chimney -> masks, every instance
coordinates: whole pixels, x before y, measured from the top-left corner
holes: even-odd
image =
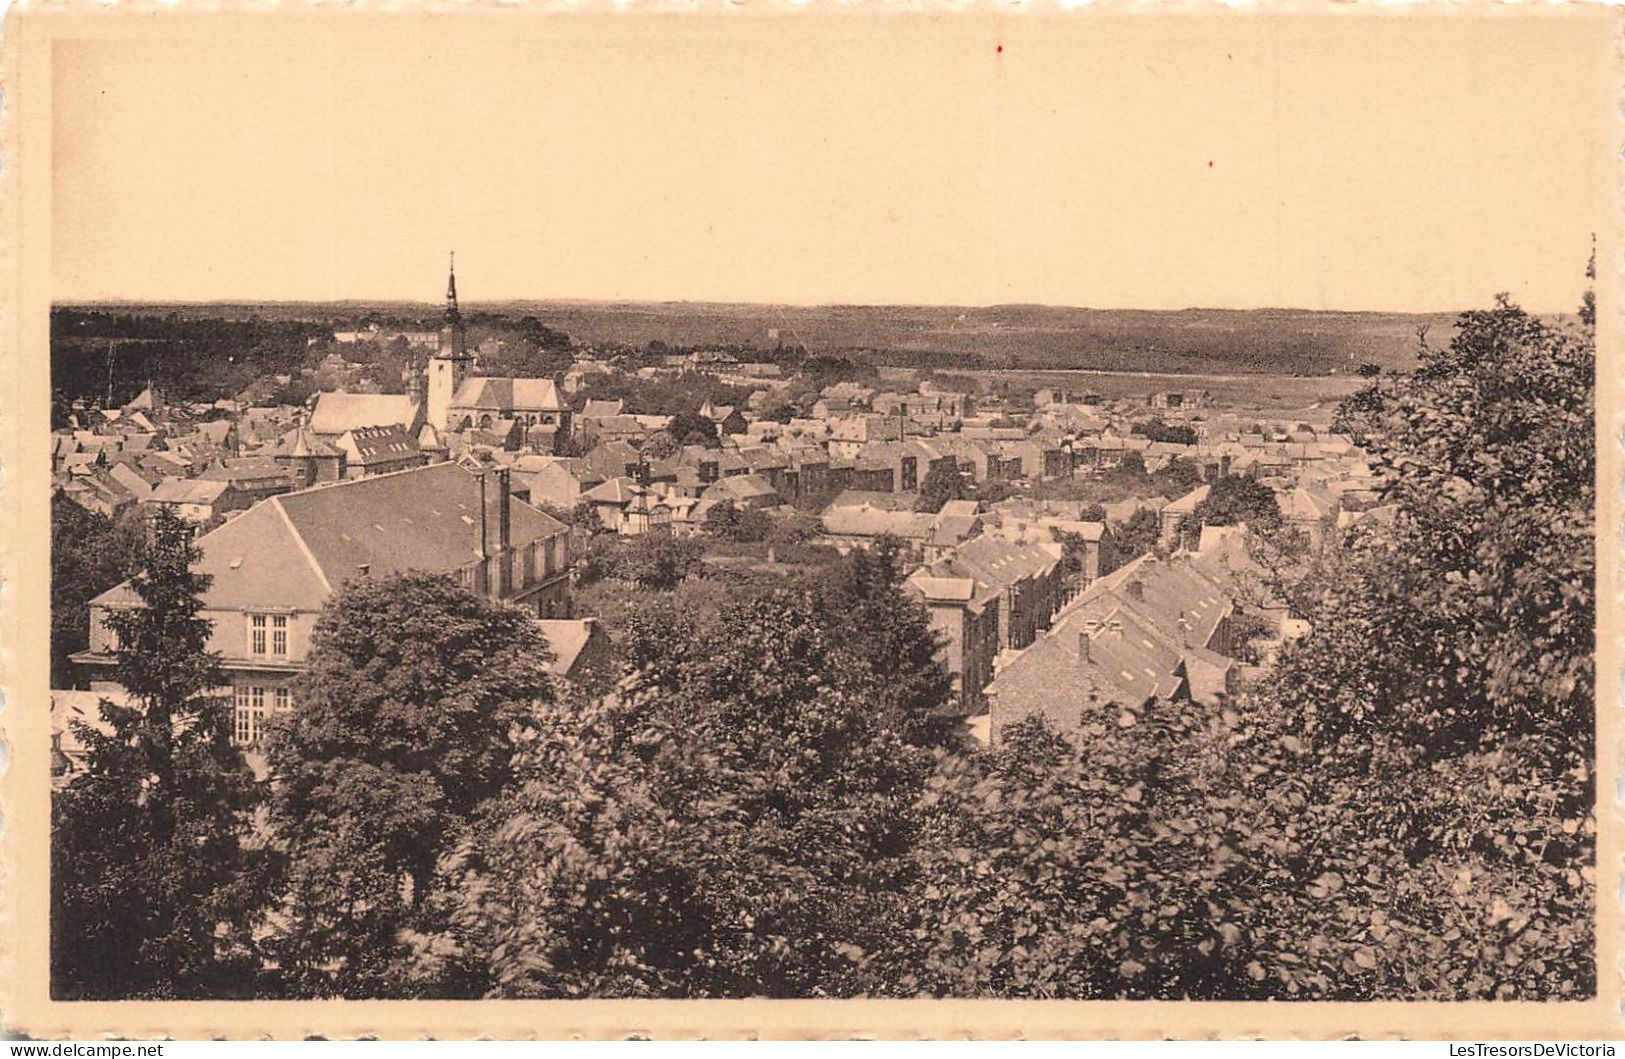
[[[1077,652],[1079,663],[1085,663],[1091,661],[1091,635],[1087,625],[1084,630],[1079,632],[1077,640]]]
[[[488,555],[488,529],[486,476],[484,471],[476,471],[475,475],[478,481],[479,489],[479,535],[476,552],[478,558],[483,561]]]
[[[511,470],[507,468],[497,470],[498,504],[498,550],[505,553],[511,546]]]
[[[1128,582],[1125,587],[1129,596],[1138,601],[1143,601],[1144,597],[1143,586],[1143,582],[1137,579]]]

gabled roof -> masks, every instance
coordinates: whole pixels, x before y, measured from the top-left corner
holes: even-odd
[[[197,479],[166,478],[159,482],[153,489],[148,499],[154,503],[193,504],[212,504],[218,501],[230,486],[228,482]]]
[[[335,458],[339,456],[339,452],[306,427],[300,426],[282,435],[270,450],[270,455],[294,458]]]
[[[614,416],[622,414],[624,410],[624,401],[620,399],[611,400],[601,399],[589,399],[585,404],[579,414],[582,417],[595,417]]]
[[[542,379],[471,376],[462,381],[451,402],[453,406],[508,412],[555,412],[568,410],[553,379]]]
[[[757,474],[753,473],[722,478],[707,488],[702,498],[710,501],[737,500],[765,497],[776,497],[777,493],[768,481]]]
[[[552,659],[546,666],[547,671],[558,676],[567,677],[595,633],[596,623],[591,619],[570,620],[552,619],[538,619],[537,624],[543,632]]]
[[[252,487],[263,487],[274,480],[288,480],[288,470],[271,459],[264,457],[241,457],[215,461],[197,476],[198,480],[240,484]]]
[[[822,523],[826,533],[839,536],[878,537],[888,534],[902,539],[923,540],[930,534],[933,516],[927,513],[881,510],[864,505],[860,507],[831,507],[822,514]]]
[[[371,427],[360,427],[349,430],[337,440],[334,446],[344,452],[350,461],[364,466],[371,463],[390,462],[418,455],[421,450],[416,439],[398,424],[391,424]]]
[[[624,476],[618,476],[609,479],[581,494],[582,498],[597,503],[615,504],[623,506],[632,502],[645,492],[633,480]]]
[[[407,570],[450,573],[475,561],[480,544],[480,482],[478,476],[458,463],[446,462],[309,489],[270,499],[252,510],[273,504],[280,509],[328,582],[336,586],[366,564],[374,575]],[[517,548],[567,532],[565,525],[520,500],[510,498],[510,544]],[[488,548],[495,549],[501,504],[495,479],[484,486]]]
[[[1205,500],[1211,491],[1211,486],[1206,484],[1197,487],[1190,492],[1169,503],[1162,509],[1164,513],[1192,514],[1195,508]]]
[[[413,426],[419,411],[418,403],[406,395],[332,393],[317,394],[309,425],[315,433],[325,435],[338,435],[355,428],[394,424],[409,428]]]
[[[1058,552],[1040,545],[1017,543],[984,536],[971,539],[960,546],[953,556],[938,563],[940,570],[973,577],[984,583],[1001,587],[1010,587],[1023,579],[1040,576],[1054,568],[1058,561]]]

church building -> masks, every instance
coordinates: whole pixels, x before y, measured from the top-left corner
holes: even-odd
[[[458,306],[454,266],[448,277],[447,302],[437,352],[429,358],[425,372],[427,423],[442,435],[470,430],[505,432],[510,424],[518,423],[527,449],[543,452],[558,452],[570,435],[571,411],[554,380],[481,376],[472,374],[475,362],[467,346],[466,331]]]

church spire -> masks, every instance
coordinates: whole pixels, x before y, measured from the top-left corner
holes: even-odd
[[[450,252],[450,267],[446,297],[447,303],[445,313],[445,319],[449,324],[456,325],[461,323],[460,311],[458,305],[455,276],[455,250]]]

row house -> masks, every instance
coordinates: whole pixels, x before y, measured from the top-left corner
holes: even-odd
[[[586,459],[565,457],[522,457],[513,465],[513,478],[515,493],[533,505],[539,506],[545,504],[564,511],[571,511],[587,492],[605,480]],[[537,461],[530,464],[527,459]]]
[[[1000,650],[1000,591],[971,577],[938,576],[921,569],[904,581],[904,590],[921,601],[939,645],[939,655],[952,680],[954,701],[964,716],[983,714],[987,708],[986,689],[994,674],[995,660]]]
[[[667,497],[629,477],[622,476],[609,479],[582,494],[582,501],[591,504],[603,527],[621,536],[638,536],[646,533],[669,530],[677,518],[678,506],[669,502]]]
[[[868,445],[879,442],[901,442],[905,436],[905,425],[901,418],[893,416],[855,415],[830,420],[827,450],[832,457],[849,460],[856,460]]]
[[[1057,544],[1036,542],[1017,543],[982,534],[967,541],[949,556],[931,564],[927,569],[933,576],[970,577],[1000,593],[999,636],[1000,649],[1019,649],[1028,645],[1065,601],[1067,590],[1062,563],[1063,551]]]
[[[1006,505],[999,505],[998,515],[983,528],[984,535],[1016,543],[1075,541],[1078,552],[1073,556],[1075,569],[1069,571],[1073,589],[1081,588],[1112,571],[1118,563],[1115,535],[1107,523],[1048,514],[1006,509]]]
[[[702,506],[707,508],[726,501],[741,509],[767,509],[781,506],[784,500],[764,476],[752,473],[724,478],[708,486],[701,495]]]
[[[254,743],[269,712],[291,706],[293,680],[303,670],[317,616],[333,592],[351,579],[381,576],[409,570],[453,575],[470,591],[528,609],[539,617],[568,617],[570,561],[567,526],[511,496],[505,471],[477,474],[457,463],[444,462],[393,474],[363,478],[286,494],[265,500],[199,538],[196,571],[210,579],[202,597],[202,616],[212,624],[207,648],[220,656],[235,705],[235,736],[240,743]],[[72,656],[93,691],[112,686],[117,644],[106,618],[115,611],[142,605],[127,581],[90,601],[89,649]]]
[[[1156,700],[1214,702],[1239,690],[1240,670],[1233,658],[1234,609],[1222,580],[1189,556],[1164,561],[1145,555],[1095,583],[1057,615],[1053,626],[1024,651],[1001,660],[987,693],[990,739],[996,744],[1009,725],[1037,715],[1063,733],[1075,733],[1094,720],[1116,723],[1120,711],[1137,712]]]

